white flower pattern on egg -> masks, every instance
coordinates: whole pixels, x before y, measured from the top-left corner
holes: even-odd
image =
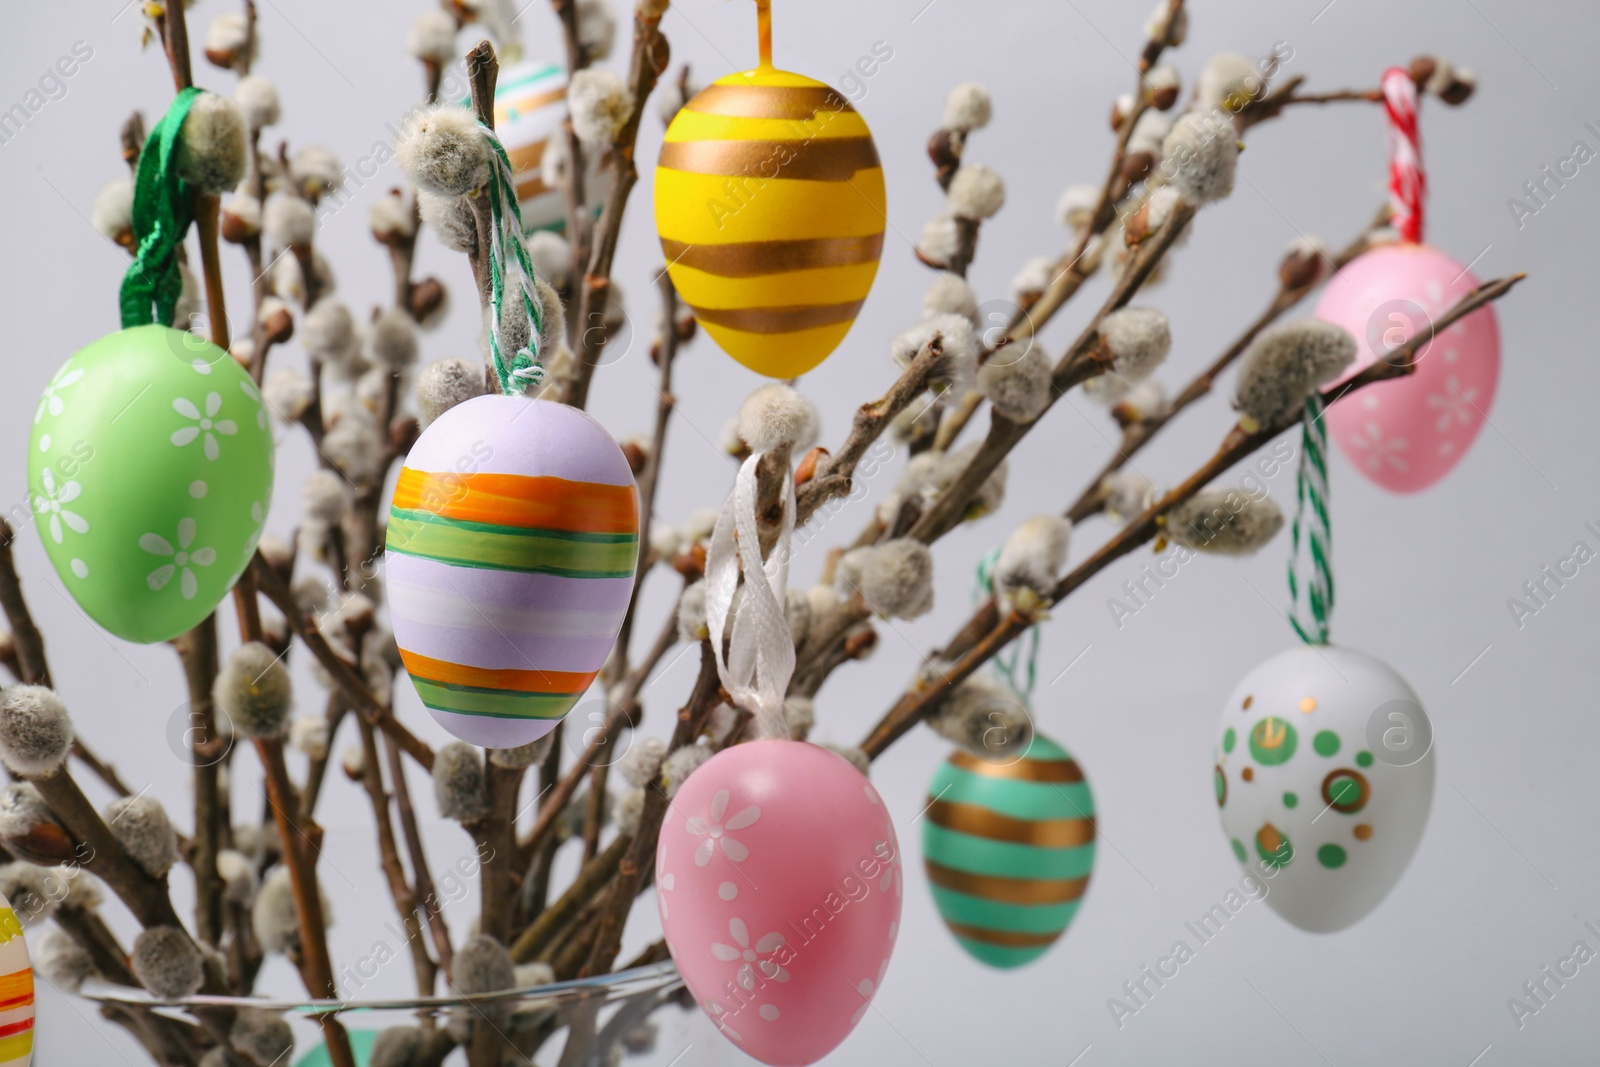
[[[1478,410],[1476,406],[1477,390],[1472,388],[1463,389],[1454,375],[1447,378],[1444,393],[1430,394],[1427,398],[1428,407],[1440,413],[1435,427],[1441,432],[1449,430],[1453,424],[1467,427]]]
[[[790,981],[790,973],[772,960],[760,958],[772,954],[784,946],[785,940],[780,933],[772,932],[762,936],[752,947],[747,925],[742,919],[735,917],[729,921],[729,932],[734,945],[712,942],[711,954],[721,962],[741,962],[735,978],[738,985],[747,991],[754,990],[756,983],[752,963],[757,967],[765,978],[782,983]]]
[[[1409,441],[1402,437],[1385,438],[1383,429],[1377,422],[1368,422],[1359,434],[1351,438],[1351,444],[1367,452],[1366,463],[1370,470],[1378,470],[1386,465],[1398,471],[1408,470],[1409,465],[1404,455],[1409,449]]]
[[[749,857],[749,850],[737,840],[727,835],[727,831],[747,828],[759,820],[761,812],[758,806],[746,807],[724,821],[724,816],[731,801],[728,790],[719,790],[713,797],[708,817],[692,816],[685,822],[688,834],[704,838],[695,849],[694,862],[700,868],[709,864],[719,844],[724,854],[733,862],[741,862]]]
[[[151,591],[159,591],[169,583],[176,573],[179,577],[179,590],[184,599],[193,599],[198,592],[198,580],[192,568],[196,566],[210,566],[216,559],[215,549],[210,547],[191,548],[197,532],[194,518],[186,517],[179,520],[177,531],[177,548],[159,534],[147,533],[138,538],[140,547],[153,555],[172,558],[170,562],[161,565],[147,575],[146,581]]]
[[[86,534],[89,530],[89,523],[75,512],[64,507],[81,496],[81,486],[76,480],[69,480],[58,486],[52,470],[47,467],[40,472],[45,493],[35,498],[34,509],[36,513],[45,513],[49,514],[48,525],[50,535],[56,544],[62,544],[64,539],[63,524],[75,533]]]
[[[216,435],[232,436],[238,432],[237,424],[231,419],[217,419],[223,402],[219,393],[211,392],[206,396],[204,413],[189,399],[181,397],[172,400],[172,407],[178,414],[194,423],[174,431],[170,438],[172,444],[179,447],[187,446],[198,438],[203,439],[204,454],[209,461],[219,458],[220,450]]]
[[[42,420],[46,413],[53,417],[59,417],[65,409],[65,404],[58,392],[73,385],[83,378],[85,372],[80,368],[69,369],[65,366],[54,376],[41,395],[33,420],[36,425]]]

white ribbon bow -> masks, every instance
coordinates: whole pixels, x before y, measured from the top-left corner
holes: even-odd
[[[739,469],[734,488],[717,519],[708,549],[705,580],[707,624],[721,684],[736,703],[752,713],[757,738],[788,738],[784,699],[797,660],[786,611],[788,568],[796,505],[792,472],[784,470],[784,512],[778,539],[768,559],[762,562],[756,512],[757,468],[763,453],[751,455]],[[744,592],[734,623],[725,661],[723,639],[743,564]]]

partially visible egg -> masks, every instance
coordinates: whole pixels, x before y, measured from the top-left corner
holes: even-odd
[[[545,184],[541,170],[546,152],[565,151],[560,142],[567,113],[566,97],[568,81],[564,67],[535,61],[517,64],[501,71],[495,88],[495,130],[506,151],[514,173],[515,189],[525,234],[539,230],[564,231],[566,224],[565,198],[562,189]],[[586,181],[602,183],[585,189],[591,202],[603,204],[610,180],[596,165],[586,167]]]
[[[1073,921],[1089,881],[1095,858],[1095,810],[1091,790],[1074,758],[1057,744],[1037,733],[1022,759],[987,761],[958,749],[934,775],[923,819],[923,848],[926,871],[939,912],[964,949],[980,961],[1001,968],[1019,967],[1043,955]]]
[[[4,896],[0,896],[0,1065],[7,1067],[28,1067],[32,1060],[35,1013],[35,985],[29,952],[20,920]]]
[[[1416,694],[1392,668],[1366,655],[1333,646],[1301,646],[1280,654],[1253,670],[1230,696],[1222,714],[1213,777],[1222,824],[1236,859],[1267,886],[1266,902],[1292,924],[1312,932],[1331,932],[1346,928],[1374,910],[1399,880],[1420,841],[1430,811],[1435,774],[1431,727]]]
[[[386,533],[386,572],[392,624],[404,666],[425,706],[456,737],[484,747],[507,748],[529,743],[549,732],[586,692],[611,650],[632,592],[637,561],[639,524],[637,493],[629,462],[610,434],[587,413],[564,404],[496,394],[473,398],[446,411],[419,436],[398,477]]]
[[[656,171],[655,216],[671,280],[702,326],[728,354],[756,372],[775,378],[793,378],[820,364],[844,339],[870,290],[877,270],[887,224],[884,173],[867,123],[845,97],[827,85],[799,74],[764,67],[725,76],[698,94],[679,111],[668,128]]]
[[[1487,305],[1445,329],[1418,353],[1416,371],[1411,376],[1375,384],[1328,408],[1326,416],[1332,436],[1352,464],[1374,483],[1396,492],[1419,492],[1443,478],[1463,457],[1488,419],[1498,383],[1501,353],[1496,313]],[[1414,243],[1376,247],[1346,266],[1329,282],[1317,307],[1316,317],[1346,328],[1360,345],[1352,374],[1404,342],[1480,285],[1468,269],[1435,248]]]
[[[274,447],[263,398],[247,373],[224,351],[195,334],[159,325],[141,325],[109,335],[77,352],[50,380],[35,410],[28,456],[28,479],[33,517],[48,555],[65,589],[92,620],[119,637],[144,644],[168,640],[198,625],[226,596],[249,562],[261,534],[273,484]]]

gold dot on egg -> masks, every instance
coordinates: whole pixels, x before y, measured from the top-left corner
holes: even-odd
[[[1370,839],[1373,831],[1371,826],[1363,823],[1355,826],[1353,832],[1356,839],[1363,841]]]
[[[1302,698],[1298,704],[1299,711],[1305,714],[1309,714],[1315,711],[1317,707],[1317,700],[1313,697],[1308,696]]]
[[[1253,701],[1253,695],[1247,695],[1242,702],[1241,710],[1248,711],[1252,705]]]
[[[1253,781],[1253,768],[1249,767],[1244,767],[1240,773],[1243,780],[1247,782]]]

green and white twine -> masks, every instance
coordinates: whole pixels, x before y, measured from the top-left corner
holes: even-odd
[[[1334,585],[1331,567],[1331,527],[1328,503],[1327,462],[1327,429],[1323,418],[1324,406],[1320,394],[1313,392],[1304,402],[1301,454],[1297,477],[1297,509],[1292,528],[1292,551],[1287,573],[1291,600],[1288,618],[1297,633],[1306,644],[1326,645],[1329,638],[1329,621],[1334,605]]]
[[[1036,687],[1038,658],[1041,640],[1039,624],[1032,625],[1021,639],[998,652],[990,662],[1016,693],[1030,700]],[[996,547],[979,560],[975,577],[974,601],[980,603],[993,594],[993,573],[1001,553],[1001,547]]]
[[[545,371],[540,361],[540,337],[543,327],[541,304],[535,285],[536,273],[524,243],[520,210],[516,195],[513,170],[504,148],[492,129],[480,123],[485,139],[491,150],[487,189],[491,214],[490,255],[491,295],[491,327],[489,341],[494,368],[502,392],[508,395],[523,395],[527,389],[543,383]],[[513,354],[508,362],[501,346],[500,336],[508,266],[516,276],[516,293],[525,308],[530,328],[528,344]],[[507,249],[513,253],[508,260]]]

